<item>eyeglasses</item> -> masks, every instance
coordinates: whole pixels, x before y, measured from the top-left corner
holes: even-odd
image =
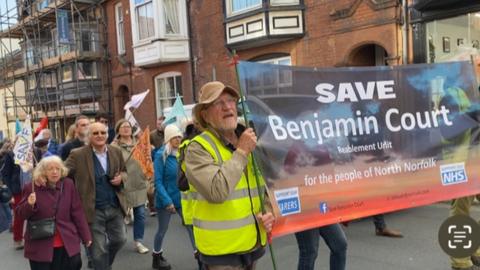
[[[217,100],[210,105],[213,107],[218,108],[231,107],[237,104],[237,99],[232,97],[230,97],[223,100]]]
[[[105,131],[95,131],[91,133],[93,134],[91,135],[98,136],[99,134],[103,135],[106,135],[107,132]]]
[[[107,124],[108,122],[108,120],[101,120],[98,122],[104,123],[102,124]]]
[[[119,127],[121,128],[126,128],[130,129],[132,127],[128,125],[124,126]]]

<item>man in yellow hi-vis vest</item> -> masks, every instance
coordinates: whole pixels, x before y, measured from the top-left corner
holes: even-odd
[[[470,109],[471,103],[468,97],[463,89],[456,87],[450,87],[445,90],[439,104],[445,106],[457,118],[450,119],[457,124],[454,128],[443,127],[442,132],[443,138],[442,142],[443,146],[442,152],[443,160],[450,163],[461,162],[466,162],[468,158],[471,139],[471,129],[459,129],[462,125],[459,123],[463,123],[462,118],[466,112]],[[451,257],[451,262],[452,270],[471,270],[480,269],[480,249],[478,249],[471,257],[457,258]],[[454,199],[451,204],[450,215],[470,215],[470,209],[475,198],[480,199],[480,195],[473,195]]]
[[[194,117],[205,131],[193,139],[187,148],[185,157],[186,169],[186,176],[191,187],[190,191],[193,198],[193,223],[195,242],[200,253],[200,259],[208,270],[249,270],[254,269],[255,262],[266,252],[264,248],[267,240],[266,233],[271,231],[274,221],[274,217],[270,210],[262,215],[259,196],[264,196],[265,185],[263,179],[260,179],[258,188],[256,182],[250,154],[256,146],[257,139],[253,129],[249,128],[242,131],[237,124],[237,103],[239,96],[236,90],[217,81],[206,83],[200,90],[199,102],[193,109]]]

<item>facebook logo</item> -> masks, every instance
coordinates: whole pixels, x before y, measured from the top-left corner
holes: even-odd
[[[321,202],[319,205],[320,212],[323,214],[324,214],[328,212],[328,206],[326,202]]]

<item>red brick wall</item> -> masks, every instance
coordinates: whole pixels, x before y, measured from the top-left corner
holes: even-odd
[[[184,100],[185,104],[189,104],[193,103],[190,62],[181,62],[146,68],[134,67],[132,43],[131,18],[129,0],[119,0],[117,1],[106,1],[104,4],[108,20],[108,45],[111,62],[112,72],[112,92],[115,121],[124,117],[123,104],[123,100],[120,96],[119,90],[122,86],[126,86],[129,91],[129,96],[145,91],[150,88],[150,92],[140,107],[133,114],[142,127],[149,125],[151,129],[155,129],[156,119],[156,112],[155,77],[163,73],[170,72],[180,72],[182,75],[182,81]],[[124,24],[126,53],[123,57],[127,65],[123,65],[119,60],[117,45],[116,25],[115,16],[115,4],[122,2],[124,14]]]
[[[401,28],[397,22],[400,15],[400,7],[395,6],[396,1],[392,1],[392,7],[384,9],[375,10],[373,3],[369,0],[305,0],[305,26],[306,32],[305,37],[266,46],[238,51],[241,60],[247,60],[261,55],[273,53],[287,53],[291,55],[293,65],[322,67],[343,66],[347,64],[351,52],[360,46],[368,44],[376,44],[382,46],[387,52],[389,57],[401,56]],[[225,36],[223,6],[223,1],[217,1],[197,0],[193,1],[190,16],[194,23],[192,27],[193,50],[198,59],[196,67],[197,71],[195,83],[198,90],[201,85],[212,78],[212,67],[216,68],[217,79],[236,86],[235,74],[232,67],[228,67],[226,59],[228,52],[225,46]],[[348,8],[351,15],[345,18],[336,19],[331,15],[336,11]]]

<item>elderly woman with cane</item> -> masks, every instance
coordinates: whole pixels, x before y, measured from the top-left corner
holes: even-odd
[[[64,269],[77,270],[81,269],[80,243],[83,242],[86,246],[90,246],[92,242],[91,235],[82,206],[79,195],[72,180],[66,177],[68,170],[58,156],[51,156],[41,159],[34,171],[32,185],[25,185],[23,192],[23,197],[15,211],[15,214],[27,220],[27,229],[25,233],[25,256],[29,261],[31,270],[59,270]]]

